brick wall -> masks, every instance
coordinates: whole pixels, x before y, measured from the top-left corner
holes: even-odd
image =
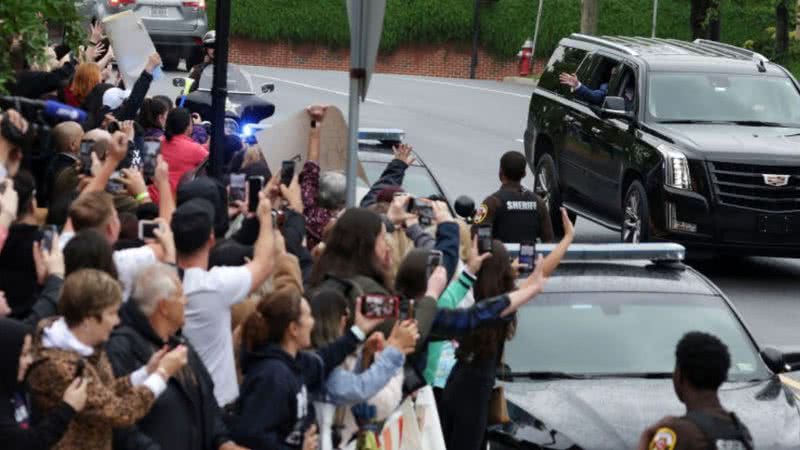
[[[331,49],[324,46],[308,44],[271,43],[241,38],[232,38],[229,52],[231,61],[237,64],[345,71],[349,70],[349,49]],[[389,54],[379,54],[375,71],[381,73],[388,73],[461,78],[469,78],[471,55],[471,49],[457,44],[442,44],[440,45],[419,45],[403,47]],[[482,50],[479,53],[476,77],[480,79],[501,79],[506,76],[516,76],[518,72],[516,60],[505,61],[497,59]],[[536,64],[537,73],[541,71],[546,61],[539,60]]]

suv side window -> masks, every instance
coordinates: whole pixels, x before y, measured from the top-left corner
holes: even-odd
[[[581,65],[586,59],[587,51],[582,49],[560,45],[553,53],[538,83],[538,87],[563,95],[569,94],[569,88],[559,83],[559,76],[562,72],[571,73],[575,73]]]

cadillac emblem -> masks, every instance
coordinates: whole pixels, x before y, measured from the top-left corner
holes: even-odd
[[[767,185],[776,187],[780,187],[787,186],[789,182],[790,176],[788,175],[767,174],[763,174],[764,182]]]

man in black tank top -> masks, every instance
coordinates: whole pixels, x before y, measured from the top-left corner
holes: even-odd
[[[499,176],[502,185],[500,189],[485,199],[478,209],[475,215],[475,223],[479,225],[492,225],[492,234],[494,238],[506,243],[534,242],[538,240],[545,242],[553,242],[554,238],[551,220],[546,204],[538,195],[522,186],[521,181],[526,174],[527,162],[523,154],[515,151],[510,151],[501,156]]]
[[[699,332],[689,332],[679,341],[676,351],[676,365],[673,375],[673,384],[679,399],[686,405],[687,413],[681,417],[665,417],[642,434],[638,450],[753,450],[752,438],[748,430],[732,412],[727,412],[722,408],[717,392],[722,383],[726,380],[730,364],[730,357],[727,347],[715,336]]]

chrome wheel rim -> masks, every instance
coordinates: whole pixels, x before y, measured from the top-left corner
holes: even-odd
[[[630,243],[639,243],[641,240],[641,199],[638,191],[632,191],[629,195],[625,207],[625,214],[622,226],[622,234],[623,242]]]
[[[537,193],[542,199],[546,205],[548,209],[548,211],[552,211],[551,198],[550,179],[547,173],[545,166],[541,165],[537,174],[537,180],[539,189]]]

